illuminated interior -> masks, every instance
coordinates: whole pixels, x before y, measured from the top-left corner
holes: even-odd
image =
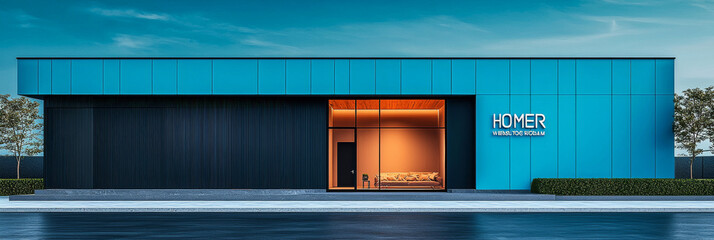
[[[328,185],[330,190],[443,190],[445,185],[445,101],[433,99],[387,99],[345,100],[329,100],[329,134]]]

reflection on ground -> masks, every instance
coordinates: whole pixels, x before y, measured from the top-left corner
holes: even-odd
[[[564,213],[505,214],[487,213],[1,213],[0,218],[0,234],[6,239],[29,238],[73,238],[164,238],[168,237],[209,239],[216,238],[268,238],[272,239],[299,238],[322,238],[326,239],[345,238],[408,238],[431,239],[457,238],[516,239],[590,238],[599,239],[691,239],[714,236],[714,214],[702,213]]]

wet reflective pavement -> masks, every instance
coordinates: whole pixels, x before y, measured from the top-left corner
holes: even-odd
[[[59,238],[77,239],[122,238],[144,239],[149,238],[197,238],[204,239],[219,238],[259,238],[282,239],[316,238],[323,239],[385,238],[400,239],[410,238],[425,239],[551,239],[697,239],[714,237],[714,214],[706,213],[0,213],[0,232],[3,239],[36,239]]]

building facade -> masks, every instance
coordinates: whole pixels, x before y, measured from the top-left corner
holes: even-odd
[[[673,132],[674,58],[18,58],[18,94],[43,100],[45,121],[45,180],[47,188],[269,188],[347,190],[356,191],[407,190],[441,191],[450,189],[503,190],[528,190],[533,178],[673,178],[675,165]]]

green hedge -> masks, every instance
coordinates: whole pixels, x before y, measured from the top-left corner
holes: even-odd
[[[0,196],[16,195],[27,194],[34,194],[34,191],[38,189],[44,189],[44,183],[43,179],[0,179]]]
[[[608,179],[604,178],[580,179],[561,179],[537,178],[532,181],[531,192],[543,194],[568,195],[714,195],[714,179],[645,179],[641,178],[625,179]]]

